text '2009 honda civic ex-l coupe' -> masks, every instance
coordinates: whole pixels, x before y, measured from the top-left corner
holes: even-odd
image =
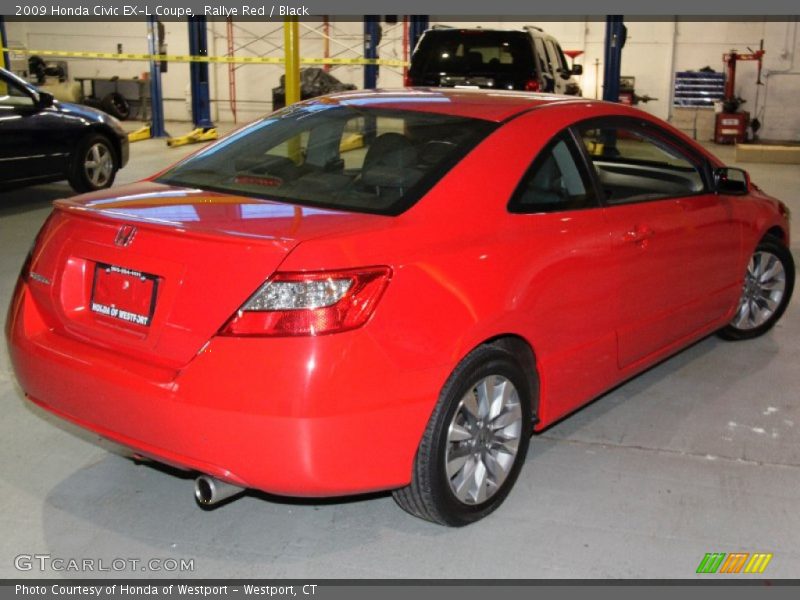
[[[296,496],[331,496],[390,489],[405,510],[435,522],[461,526],[487,515],[506,498],[523,464],[531,433],[546,427],[620,382],[714,331],[729,339],[753,338],[771,328],[788,304],[794,281],[787,208],[669,125],[629,106],[525,93],[415,89],[348,93],[302,102],[249,125],[147,181],[57,202],[23,268],[6,326],[12,361],[21,386],[32,402],[157,461],[200,472],[197,496],[206,503],[245,487]]]

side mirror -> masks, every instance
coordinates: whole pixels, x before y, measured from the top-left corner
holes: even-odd
[[[51,93],[44,91],[39,91],[37,100],[36,104],[39,109],[49,108],[54,105],[55,97]]]
[[[714,175],[714,179],[716,192],[731,195],[740,195],[747,194],[750,189],[750,179],[748,173],[742,169],[731,167],[715,168]]]
[[[571,71],[573,75],[579,76],[583,74],[583,69],[581,64],[573,64],[572,69],[572,71]]]

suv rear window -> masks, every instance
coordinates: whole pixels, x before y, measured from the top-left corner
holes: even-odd
[[[510,32],[467,30],[444,31],[434,30],[425,34],[414,54],[412,62],[413,75],[419,76],[429,73],[459,75],[479,75],[483,73],[530,74],[533,70],[533,59],[529,36],[520,32]]]
[[[497,125],[487,121],[455,116],[403,110],[390,110],[315,103],[289,107],[239,131],[180,163],[157,179],[161,183],[290,202],[297,204],[389,215],[399,214],[410,207]]]

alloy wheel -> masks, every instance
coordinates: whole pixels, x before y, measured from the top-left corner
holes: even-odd
[[[464,504],[476,505],[487,501],[498,491],[508,476],[515,462],[523,430],[522,415],[519,393],[511,381],[503,376],[491,375],[478,381],[461,399],[448,428],[445,457],[445,467],[451,490],[457,499]]]
[[[101,188],[108,183],[113,173],[114,165],[114,161],[113,156],[109,148],[103,143],[97,142],[90,147],[87,152],[84,161],[84,170],[87,179],[94,188]]]
[[[759,327],[771,318],[780,305],[784,295],[786,286],[786,273],[780,258],[768,251],[758,251],[751,257],[746,273],[744,286],[738,309],[732,323],[735,328],[742,330],[750,330]]]

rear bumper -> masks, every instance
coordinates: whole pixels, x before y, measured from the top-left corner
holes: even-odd
[[[334,496],[400,487],[409,483],[414,454],[445,375],[435,368],[403,373],[370,338],[366,328],[348,333],[314,338],[251,339],[215,337],[185,368],[175,371],[126,359],[99,347],[53,333],[42,322],[24,284],[20,285],[12,303],[6,332],[13,366],[26,396],[49,411],[156,460],[180,467],[206,473],[238,485],[284,495],[309,496]]]

